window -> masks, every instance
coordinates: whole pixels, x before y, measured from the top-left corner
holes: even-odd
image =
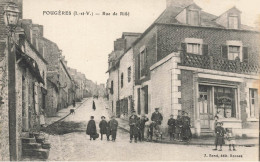
[[[228,46],[228,60],[235,60],[237,57],[240,58],[240,46]]]
[[[187,53],[197,54],[201,54],[201,45],[197,43],[188,43],[187,46]]]
[[[111,81],[110,93],[113,94],[113,81]]]
[[[221,87],[213,87],[215,88],[214,92],[214,98],[216,111],[216,115],[217,115],[221,118],[235,118],[236,116],[236,108],[235,95],[236,95],[235,91],[237,91],[233,88]]]
[[[194,10],[190,10],[188,14],[188,24],[193,25],[199,25],[199,11]]]
[[[229,24],[229,28],[232,29],[238,29],[238,16],[229,16],[229,21],[228,19]]]
[[[147,65],[147,56],[145,48],[140,54],[140,71],[141,77],[145,75],[145,69]]]
[[[249,89],[249,94],[250,92],[249,96],[250,102],[249,100],[250,104],[250,112],[249,116],[252,117],[256,117],[256,112],[258,108],[258,96],[257,89]]]
[[[128,82],[132,81],[131,80],[131,67],[128,67]]]
[[[121,73],[121,88],[123,88],[123,82],[124,78],[123,73]]]

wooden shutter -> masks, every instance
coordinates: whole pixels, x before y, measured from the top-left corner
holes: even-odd
[[[148,63],[148,59],[147,48],[144,49],[144,52],[145,56],[144,54],[145,62],[145,70],[144,75],[147,76],[148,74],[149,68]]]
[[[228,46],[224,45],[221,47],[222,57],[227,59],[228,57]]]
[[[137,74],[139,80],[140,78],[140,52],[138,55],[137,62],[138,62],[137,65],[138,63]]]
[[[203,44],[202,47],[202,54],[204,55],[208,55],[208,45],[207,44]]]
[[[187,50],[186,43],[181,43],[181,48],[183,53],[186,54]]]
[[[249,63],[248,62],[248,47],[243,47],[243,62]]]

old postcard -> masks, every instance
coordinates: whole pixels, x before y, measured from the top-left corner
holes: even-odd
[[[0,161],[7,161],[259,161],[259,120],[260,86],[259,82],[260,64],[260,0],[254,0],[0,0]]]

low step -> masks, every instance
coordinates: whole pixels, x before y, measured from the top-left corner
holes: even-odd
[[[24,157],[33,158],[44,159],[48,159],[49,154],[49,150],[45,149],[23,149],[22,152],[23,157],[26,158]]]
[[[36,142],[35,138],[20,138],[22,139],[22,143],[36,143]]]
[[[22,145],[22,149],[39,149],[43,146],[41,144],[37,143],[23,143]]]
[[[36,142],[42,144],[45,142],[45,138],[43,137],[38,137],[37,139],[36,137]]]
[[[51,144],[49,143],[43,143],[42,146],[43,149],[50,149],[51,148]]]

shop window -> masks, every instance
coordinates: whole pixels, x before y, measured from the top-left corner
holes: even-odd
[[[257,112],[256,112],[258,109],[258,105],[259,107],[258,102],[258,96],[257,89],[249,89],[249,94],[250,92],[249,96],[250,100],[250,117],[252,117],[252,118],[256,117]]]
[[[236,110],[235,95],[235,90],[234,88],[220,87],[215,87],[214,100],[215,101],[216,115],[217,115],[221,118],[235,118],[236,116]]]

